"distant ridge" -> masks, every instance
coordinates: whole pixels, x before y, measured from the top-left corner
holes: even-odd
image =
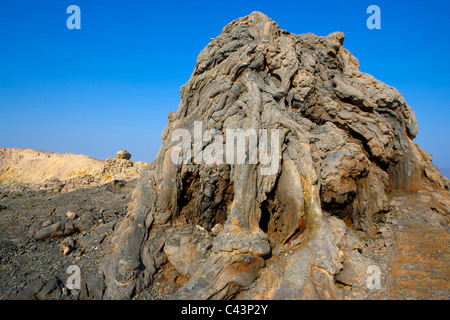
[[[11,148],[0,148],[0,183],[7,185],[32,185],[39,186],[44,185],[44,188],[54,188],[59,191],[63,188],[67,191],[90,185],[94,185],[106,183],[112,180],[125,180],[137,178],[139,174],[148,164],[141,162],[134,162],[130,160],[131,154],[123,150],[119,151],[116,158],[109,158],[105,161],[92,158],[86,155],[68,153],[64,154],[31,149]]]

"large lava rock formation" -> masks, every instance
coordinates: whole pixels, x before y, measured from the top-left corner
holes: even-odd
[[[190,280],[171,298],[178,299],[228,299],[252,285],[251,293],[264,292],[264,298],[339,298],[339,291],[335,285],[335,277],[342,268],[342,240],[348,229],[364,231],[370,236],[374,228],[374,217],[387,210],[389,193],[395,190],[411,191],[425,189],[448,194],[448,182],[433,165],[431,157],[412,142],[418,131],[417,122],[413,111],[397,90],[359,71],[359,62],[343,45],[345,35],[337,31],[323,38],[310,33],[299,35],[288,33],[262,13],[254,12],[227,25],[219,36],[211,41],[199,55],[195,69],[188,83],[181,88],[181,103],[176,113],[170,112],[167,127],[162,135],[163,144],[154,162],[142,175],[133,196],[130,213],[115,232],[110,251],[100,264],[106,280],[106,298],[129,298],[152,284],[153,276],[162,265],[168,262]],[[204,129],[214,129],[224,135],[229,128],[278,130],[279,154],[277,171],[273,174],[262,174],[263,163],[229,164],[186,163],[176,164],[172,161],[173,150],[180,144],[172,136],[176,129],[194,130],[195,121],[199,121]],[[268,261],[278,266],[270,281],[255,282]],[[213,140],[203,139],[200,149],[204,151]]]

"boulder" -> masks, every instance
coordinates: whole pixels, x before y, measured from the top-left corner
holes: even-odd
[[[367,280],[371,274],[369,271],[368,267],[375,264],[369,259],[365,257],[360,253],[356,251],[351,251],[344,259],[343,266],[343,270],[339,272],[336,277],[336,280],[346,285],[351,286],[358,285],[356,286],[362,287],[366,285]]]
[[[130,160],[131,159],[131,155],[128,151],[124,150],[121,150],[117,152],[116,157],[118,159]]]

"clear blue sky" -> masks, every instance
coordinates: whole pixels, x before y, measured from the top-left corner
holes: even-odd
[[[123,147],[131,152],[134,160],[152,161],[161,146],[160,136],[167,123],[167,112],[177,110],[179,103],[179,88],[189,79],[199,53],[230,21],[255,11],[261,11],[276,21],[282,28],[294,33],[312,32],[319,35],[326,35],[334,31],[346,33],[345,46],[360,60],[361,70],[398,89],[415,111],[419,122],[420,132],[415,141],[425,150],[433,154],[435,164],[441,168],[450,168],[450,80],[449,1],[367,1],[363,0],[345,1],[192,1],[56,0],[52,1],[34,0],[0,1],[0,146],[30,148],[59,152],[83,153],[104,160]],[[370,30],[366,28],[367,8],[371,3],[381,7],[381,30]],[[67,7],[73,3],[81,8],[81,30],[67,30]]]

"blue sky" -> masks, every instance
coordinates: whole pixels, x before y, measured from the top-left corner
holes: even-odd
[[[344,45],[360,60],[361,70],[398,89],[415,111],[419,122],[420,132],[415,141],[425,150],[433,154],[435,164],[441,168],[450,168],[450,102],[449,23],[450,5],[448,1],[367,1],[363,0],[345,1],[192,1],[56,0],[52,1],[34,0],[0,1],[0,146],[30,148],[59,152],[83,153],[102,160],[114,155],[117,150],[125,148],[133,154],[133,160],[152,161],[161,146],[160,136],[167,123],[167,111],[176,111],[179,104],[179,88],[188,81],[199,53],[230,21],[255,11],[261,11],[277,22],[282,28],[294,33],[312,32],[319,35],[326,35],[334,31],[343,31],[346,36]],[[370,30],[366,27],[367,7],[373,3],[381,8],[381,30]],[[74,4],[81,8],[81,30],[67,30],[67,7]]]

